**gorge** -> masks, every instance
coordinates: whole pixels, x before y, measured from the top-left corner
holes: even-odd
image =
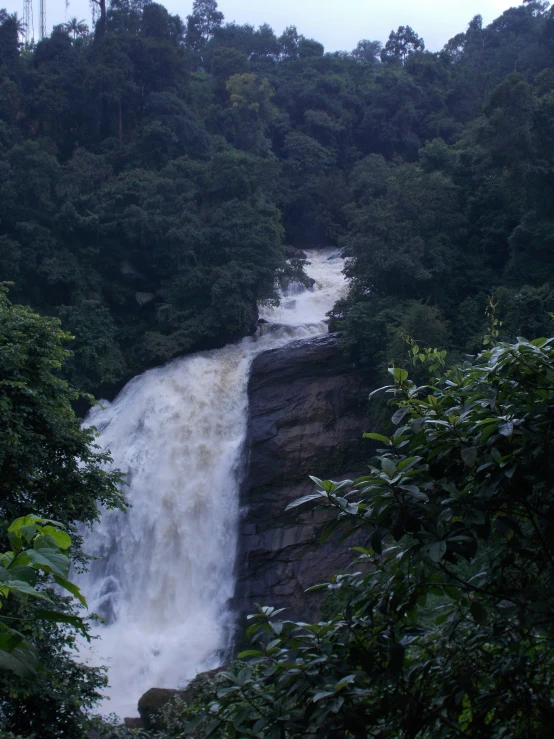
[[[308,250],[307,274],[315,281],[311,289],[293,281],[283,293],[280,308],[261,308],[262,321],[256,335],[226,347],[181,358],[133,379],[111,404],[104,402],[91,412],[86,422],[98,428],[100,445],[111,450],[115,466],[127,474],[129,512],[106,511],[99,525],[85,535],[85,551],[95,557],[89,572],[78,578],[92,611],[104,617],[106,623],[94,632],[102,638],[81,651],[84,659],[109,666],[110,702],[104,702],[103,711],[134,716],[138,697],[151,687],[176,687],[199,672],[219,665],[230,644],[236,613],[251,608],[258,598],[279,598],[292,587],[297,596],[312,564],[302,573],[301,553],[315,533],[311,525],[298,528],[291,517],[286,528],[278,522],[295,487],[282,488],[290,480],[305,485],[318,441],[327,450],[339,438],[350,442],[361,433],[350,411],[360,402],[359,386],[338,356],[335,339],[327,334],[325,315],[344,291],[343,261],[335,249]],[[256,386],[269,384],[279,396],[279,383],[286,389],[276,407],[276,396],[263,398]],[[293,432],[282,436],[286,449],[269,449],[284,421]],[[292,547],[294,564],[273,562],[277,551]],[[300,430],[308,422],[309,440]],[[260,521],[260,505],[265,511],[265,520]],[[266,419],[255,422],[261,410]],[[252,401],[249,424],[248,395]],[[248,466],[247,448],[252,449]],[[250,370],[254,366],[248,392]]]

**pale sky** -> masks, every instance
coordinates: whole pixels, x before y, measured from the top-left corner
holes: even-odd
[[[219,0],[219,7],[228,22],[247,23],[257,26],[265,22],[269,23],[278,35],[289,25],[296,25],[299,32],[324,44],[326,51],[345,50],[350,52],[361,38],[386,41],[391,30],[401,25],[410,25],[425,41],[427,49],[437,51],[454,35],[465,30],[469,21],[477,14],[481,14],[486,24],[490,22],[515,3],[504,0],[394,0],[389,3],[384,0],[275,0],[271,2],[256,0]],[[70,0],[67,10],[65,0],[45,0],[48,29],[74,16],[90,23],[90,10],[88,0]],[[192,10],[192,0],[167,0],[161,3],[184,19]],[[0,6],[22,15],[23,0],[0,0]],[[33,0],[35,35],[38,27],[38,12],[39,0]]]

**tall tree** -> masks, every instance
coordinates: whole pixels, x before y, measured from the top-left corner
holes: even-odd
[[[425,45],[423,39],[416,34],[410,26],[400,26],[396,32],[392,30],[386,44],[381,54],[381,60],[386,63],[396,61],[405,62],[408,56],[416,51],[425,51]]]
[[[203,64],[204,62],[202,55],[206,46],[213,36],[216,31],[221,27],[224,17],[222,12],[218,10],[218,5],[216,0],[194,0],[191,15],[187,16],[187,23],[185,39],[186,44],[193,54],[193,58],[197,60],[197,63]]]

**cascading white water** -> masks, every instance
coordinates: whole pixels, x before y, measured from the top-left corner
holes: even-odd
[[[184,357],[132,379],[112,404],[106,402],[91,411],[85,423],[96,426],[100,435],[98,443],[111,451],[114,466],[127,473],[127,497],[132,506],[128,513],[104,512],[98,526],[85,534],[84,551],[97,557],[89,571],[78,578],[91,612],[102,614],[107,623],[95,631],[102,638],[81,649],[84,660],[109,666],[110,700],[101,710],[124,716],[136,715],[137,698],[151,687],[176,687],[202,670],[217,666],[228,643],[232,617],[227,604],[233,594],[241,460],[247,425],[247,386],[251,361],[261,351],[282,346],[293,340],[312,337],[327,331],[325,316],[344,290],[343,262],[336,250],[307,250],[310,263],[305,271],[316,283],[308,290],[293,282],[284,293],[280,308],[261,310],[265,322],[257,336],[220,349]]]

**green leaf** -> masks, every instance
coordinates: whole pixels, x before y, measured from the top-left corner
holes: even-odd
[[[447,545],[445,541],[438,541],[431,544],[429,548],[429,555],[431,560],[435,562],[439,562],[445,554],[447,549]]]
[[[339,691],[354,682],[356,678],[356,674],[352,674],[344,677],[339,680],[334,687],[335,691]]]
[[[396,466],[395,462],[391,459],[387,457],[380,457],[381,464],[383,469],[389,477],[393,477],[396,472]]]
[[[398,463],[397,468],[399,472],[410,468],[414,466],[418,462],[423,458],[420,456],[414,456],[412,457],[407,457],[403,459]]]
[[[484,443],[492,434],[496,432],[498,428],[497,424],[490,424],[485,427],[481,434],[480,439],[480,443]]]
[[[42,528],[42,533],[51,537],[54,541],[57,546],[61,549],[68,549],[71,545],[71,538],[66,532],[52,526],[47,525]]]
[[[254,736],[258,735],[261,730],[267,726],[267,719],[263,717],[259,719],[258,719],[253,726],[252,729]]]
[[[329,583],[319,583],[317,584],[309,587],[305,589],[305,593],[313,592],[324,589],[328,589],[329,585]]]
[[[472,446],[473,447],[467,447],[462,449],[461,454],[463,460],[468,467],[474,467],[477,459],[477,448]]]
[[[375,531],[372,535],[370,541],[371,546],[375,553],[379,555],[382,553],[382,539],[383,537],[381,531]]]
[[[390,439],[384,435],[372,432],[368,432],[363,434],[363,438],[370,439],[382,442],[388,445],[390,445]]]
[[[327,494],[322,491],[317,493],[307,495],[297,499],[290,503],[286,506],[285,511],[287,511],[311,501],[324,499],[327,500],[328,498]]]
[[[384,391],[391,389],[392,386],[383,386],[381,387],[376,389],[369,393],[368,398],[369,399],[370,399],[375,395]]]
[[[335,693],[332,691],[322,691],[315,694],[312,700],[315,703],[323,699],[331,697],[334,697]]]
[[[17,533],[24,540],[29,543],[30,543],[37,534],[39,530],[38,526],[34,524],[25,525],[20,527]]]
[[[258,657],[262,655],[261,651],[257,650],[249,649],[251,650],[246,650],[241,652],[237,655],[237,659],[245,659],[251,657]]]
[[[35,649],[27,645],[23,644],[9,652],[0,650],[0,670],[8,670],[25,679],[33,678],[36,674],[38,670],[39,664]]]
[[[34,514],[30,514],[23,517],[18,518],[9,526],[8,531],[17,534],[21,531],[21,529],[34,526],[35,524],[43,522],[45,520]]]
[[[5,584],[9,589],[20,593],[44,600],[49,601],[50,599],[46,593],[37,590],[31,585],[27,582],[22,580],[10,580]]]
[[[276,635],[280,635],[282,632],[284,624],[282,621],[270,621],[269,624]]]
[[[37,617],[56,623],[65,623],[71,625],[78,630],[89,640],[89,636],[86,625],[82,618],[69,614],[53,610],[45,609],[37,609],[35,613]]]
[[[70,562],[68,556],[56,550],[49,548],[42,548],[39,550],[28,550],[29,559],[34,566],[45,570],[66,579],[69,572]]]
[[[6,571],[8,575],[8,580],[16,580],[23,581],[34,587],[36,585],[38,574],[35,570],[28,566],[10,566],[9,570]],[[0,578],[1,580],[1,573]]]
[[[399,425],[405,417],[409,412],[409,407],[401,407],[395,411],[391,418],[393,425]]]
[[[513,435],[514,425],[512,421],[507,421],[507,422],[500,426],[498,430],[500,434],[506,437],[510,437]]]
[[[11,652],[17,647],[24,641],[24,637],[20,633],[15,632],[10,629],[8,632],[0,632],[0,650],[3,651]],[[4,624],[0,625],[5,628]]]
[[[246,634],[247,639],[250,639],[262,628],[263,624],[259,622],[258,622],[251,624],[246,630],[245,634]]]
[[[408,379],[408,371],[395,367],[391,367],[393,368],[388,368],[388,372],[394,377],[395,381],[399,383],[403,382]]]
[[[54,579],[57,584],[69,592],[77,598],[84,607],[86,607],[87,603],[85,598],[81,592],[78,586],[66,579],[57,575],[54,575]]]
[[[410,493],[410,497],[423,502],[428,502],[429,500],[428,496],[417,488],[416,486],[412,485],[399,485],[399,489],[401,489]]]
[[[319,488],[323,488],[323,482],[321,479],[311,475],[309,475],[309,477]]]
[[[205,735],[206,739],[211,736],[212,736],[215,731],[220,727],[221,723],[218,719],[215,719],[209,723],[206,727],[205,731]]]

